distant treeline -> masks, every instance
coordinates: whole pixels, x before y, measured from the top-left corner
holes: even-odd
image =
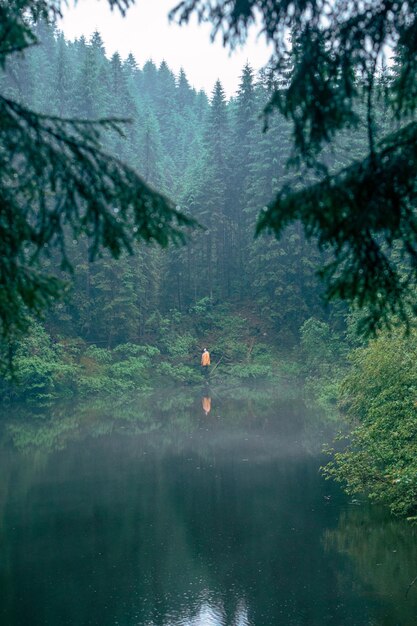
[[[191,87],[183,70],[176,76],[164,61],[158,68],[150,60],[140,70],[131,54],[124,62],[117,53],[108,60],[99,32],[89,40],[66,41],[62,33],[45,24],[38,24],[37,35],[41,44],[10,60],[0,82],[1,93],[18,99],[40,112],[66,117],[92,119],[113,117],[128,119],[123,138],[114,133],[106,136],[106,149],[139,171],[145,180],[174,199],[182,210],[193,215],[204,228],[195,230],[188,246],[166,250],[143,245],[134,256],[116,261],[106,256],[93,264],[88,262],[86,242],[80,239],[72,243],[72,259],[75,269],[75,281],[69,298],[56,309],[49,321],[49,328],[56,332],[112,347],[126,341],[142,341],[147,332],[147,324],[155,313],[167,314],[171,309],[186,312],[200,300],[208,297],[213,304],[227,302],[238,308],[249,304],[272,323],[281,341],[293,342],[302,323],[312,315],[323,315],[319,284],[315,275],[320,259],[317,249],[305,241],[301,227],[291,226],[278,243],[271,237],[254,238],[256,218],[260,210],[272,197],[287,176],[286,163],[289,156],[289,126],[282,117],[270,117],[268,132],[264,132],[262,111],[272,88],[264,74],[256,76],[249,65],[243,67],[239,89],[235,97],[227,102],[221,83],[217,82],[210,96]],[[51,250],[51,267],[54,263],[54,254]]]
[[[14,349],[14,378],[0,379],[2,399],[25,398],[47,401],[56,397],[93,393],[106,394],[151,389],[155,380],[161,384],[199,384],[202,380],[198,365],[202,342],[209,345],[218,367],[215,374],[223,383],[240,385],[243,380],[263,378],[277,384],[290,375],[306,378],[306,388],[324,408],[334,410],[340,401],[353,425],[350,443],[344,452],[334,452],[326,474],[340,481],[350,493],[368,493],[374,500],[388,505],[394,513],[417,519],[416,461],[417,351],[416,331],[404,339],[402,327],[396,327],[369,342],[358,339],[356,329],[365,313],[349,312],[342,306],[322,307],[322,289],[315,273],[328,253],[305,239],[303,228],[297,223],[286,229],[279,241],[267,236],[254,238],[257,215],[289,178],[290,127],[281,115],[265,118],[262,113],[274,87],[264,72],[256,76],[248,64],[243,68],[238,93],[228,102],[219,81],[210,95],[192,89],[183,70],[176,76],[164,61],[158,68],[150,60],[140,69],[131,55],[124,62],[117,53],[108,59],[99,33],[71,42],[50,26],[41,23],[35,28],[41,44],[10,60],[0,76],[0,91],[43,113],[81,119],[126,118],[125,138],[115,133],[106,135],[106,150],[135,168],[146,181],[172,198],[183,211],[192,215],[203,226],[194,231],[187,246],[164,250],[156,246],[140,246],[134,255],[115,260],[105,254],[95,263],[89,263],[86,241],[82,238],[70,241],[73,281],[69,281],[68,297],[49,314],[44,326],[36,323]],[[366,125],[359,125],[324,156],[331,172],[366,153]],[[384,133],[393,122],[381,103],[375,122],[378,133]],[[45,269],[61,272],[53,248]],[[301,188],[305,182],[296,168],[291,171],[292,183]],[[403,251],[395,246],[391,253],[401,267]],[[296,346],[294,355],[286,360],[289,346]]]

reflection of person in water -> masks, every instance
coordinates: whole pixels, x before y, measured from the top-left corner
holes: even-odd
[[[207,396],[204,396],[202,399],[202,407],[205,413],[205,415],[208,415],[211,410],[211,397]]]

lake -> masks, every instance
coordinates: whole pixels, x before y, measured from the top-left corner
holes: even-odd
[[[417,584],[408,586],[417,575],[417,531],[407,523],[390,517],[382,508],[369,506],[364,499],[347,497],[338,486],[323,479],[318,469],[326,460],[321,450],[339,428],[336,422],[316,409],[308,408],[295,390],[238,388],[227,390],[196,388],[189,390],[162,390],[157,393],[114,400],[57,403],[49,407],[3,409],[0,425],[0,623],[4,626],[117,626],[414,626],[417,621]]]

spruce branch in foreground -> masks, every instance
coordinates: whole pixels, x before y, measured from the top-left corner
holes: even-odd
[[[90,122],[40,115],[11,100],[0,97],[0,316],[2,333],[7,335],[12,328],[23,328],[29,311],[38,313],[60,295],[62,283],[54,276],[45,276],[42,264],[53,248],[59,250],[62,270],[72,271],[68,253],[68,243],[83,236],[88,237],[90,260],[94,260],[105,248],[116,258],[125,250],[131,253],[136,241],[155,242],[165,247],[169,242],[180,243],[184,241],[183,227],[190,227],[195,222],[179,212],[171,201],[149,187],[133,169],[103,151],[100,142],[100,131],[109,129],[121,132],[121,122],[110,119]]]
[[[299,170],[301,163],[313,172],[318,183],[305,183],[301,192],[298,180],[292,186],[284,185],[259,220],[258,230],[267,229],[280,236],[285,226],[300,219],[307,234],[316,236],[321,244],[335,254],[336,262],[321,271],[329,297],[340,297],[357,306],[370,306],[366,326],[371,331],[387,323],[393,312],[407,319],[417,302],[415,198],[417,135],[414,121],[417,107],[417,0],[403,3],[392,0],[325,0],[321,2],[298,0],[182,0],[171,10],[170,17],[184,24],[193,16],[212,25],[212,38],[221,35],[224,44],[233,47],[245,42],[250,28],[257,28],[271,46],[272,52],[268,67],[271,83],[276,85],[265,109],[266,117],[276,110],[292,124],[292,157],[288,164]],[[354,157],[337,172],[329,172],[326,157],[346,130],[352,135],[365,131],[361,161]],[[389,256],[393,247],[399,245],[405,261],[397,267]],[[386,124],[378,123],[376,112],[383,105],[386,109]]]
[[[155,242],[163,246],[184,241],[184,229],[194,225],[194,221],[180,213],[171,201],[151,188],[132,168],[106,153],[101,144],[101,133],[110,130],[122,134],[123,120],[109,119],[87,121],[42,115],[24,106],[18,101],[0,94],[0,334],[9,341],[15,331],[24,330],[30,322],[31,314],[39,314],[63,294],[64,284],[54,272],[46,273],[45,259],[51,256],[53,250],[58,248],[61,270],[72,271],[68,253],[68,243],[85,236],[89,241],[89,259],[93,260],[106,249],[116,258],[125,250],[131,254],[136,241]],[[42,20],[53,24],[61,14],[62,1],[58,0],[0,0],[0,67],[5,71],[9,59],[38,43],[34,29],[37,22]],[[107,0],[112,8],[117,8],[123,15],[134,0]]]

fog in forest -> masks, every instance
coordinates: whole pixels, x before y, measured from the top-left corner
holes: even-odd
[[[0,51],[0,288],[0,622],[6,626],[74,625],[179,626],[414,626],[417,597],[415,561],[416,477],[417,335],[415,329],[415,167],[415,95],[402,23],[400,51],[388,67],[366,57],[344,58],[319,18],[308,30],[302,13],[290,37],[291,49],[278,66],[255,70],[249,61],[240,69],[238,90],[229,98],[219,79],[211,92],[197,91],[185,70],[106,51],[101,32],[69,41],[42,4],[27,0],[26,10],[0,5],[12,27],[3,35],[11,47]],[[225,32],[235,33],[234,14],[224,16],[219,2]]]

